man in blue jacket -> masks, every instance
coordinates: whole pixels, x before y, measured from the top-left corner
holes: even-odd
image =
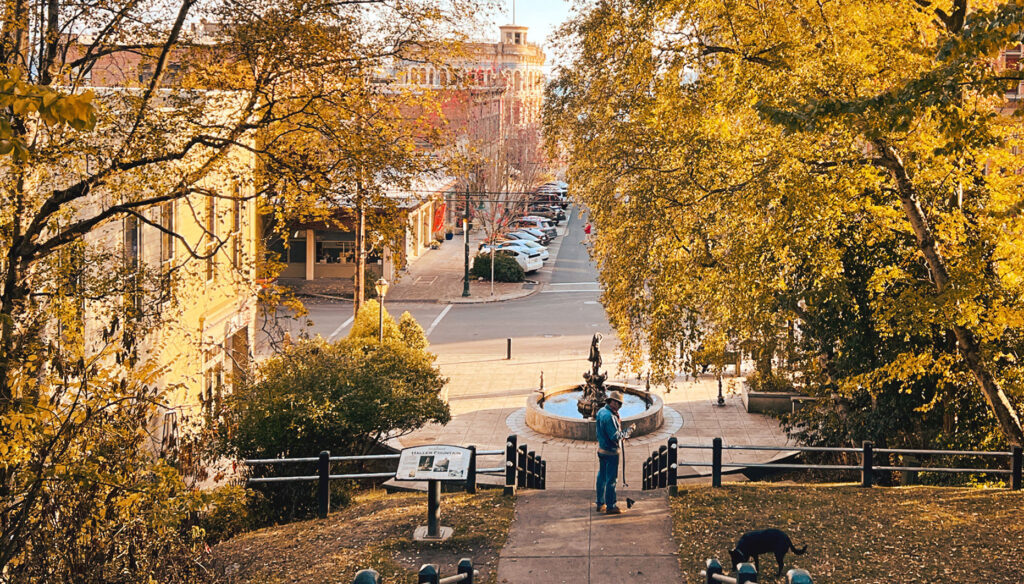
[[[623,404],[623,394],[618,391],[612,391],[606,399],[606,405],[599,410],[596,416],[596,431],[598,443],[599,471],[597,476],[596,489],[597,493],[596,500],[598,513],[604,511],[609,514],[622,514],[621,509],[616,506],[616,484],[620,441],[628,437],[632,433],[633,425],[623,432],[618,412]]]

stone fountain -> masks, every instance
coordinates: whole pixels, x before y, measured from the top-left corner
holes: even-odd
[[[607,382],[607,372],[601,372],[602,359],[600,348],[602,337],[599,332],[592,339],[588,360],[591,364],[591,370],[583,373],[584,384],[562,386],[535,392],[528,398],[525,419],[527,426],[540,433],[556,437],[583,440],[596,440],[596,425],[594,419],[598,410],[604,405],[608,392],[614,390],[621,391],[626,399],[620,412],[623,428],[633,423],[636,427],[633,436],[640,436],[657,430],[664,424],[663,409],[664,405],[661,398],[640,387],[614,382]]]

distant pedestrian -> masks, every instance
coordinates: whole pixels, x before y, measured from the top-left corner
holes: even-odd
[[[584,231],[585,235],[589,236],[591,233],[592,229],[591,222],[590,224],[589,222],[585,224]]]
[[[634,425],[623,431],[621,427],[621,421],[618,413],[623,403],[623,394],[618,391],[611,391],[606,399],[606,405],[597,412],[596,419],[596,429],[598,444],[599,471],[597,476],[596,489],[596,503],[598,512],[605,512],[612,515],[623,513],[617,505],[616,488],[620,443],[632,433]]]

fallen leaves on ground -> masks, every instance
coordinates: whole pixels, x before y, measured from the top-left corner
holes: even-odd
[[[744,484],[718,488],[702,487],[683,490],[670,500],[685,583],[704,583],[699,573],[708,558],[716,557],[727,567],[729,560],[728,552],[745,531],[775,527],[788,533],[796,547],[809,546],[805,555],[786,554],[784,570],[803,567],[817,584],[837,582],[852,584],[963,582],[1019,584],[1024,581],[1024,564],[1019,556],[1024,548],[1024,522],[1019,519],[1024,506],[1024,492],[990,489],[935,487],[865,488],[849,485],[782,485]],[[777,564],[772,554],[762,554],[759,582],[780,583],[786,579],[774,577]]]
[[[212,550],[215,569],[224,581],[232,584],[329,583],[349,584],[359,569],[370,568],[377,570],[387,583],[415,583],[417,570],[424,563],[437,563],[442,576],[454,575],[459,558],[470,557],[481,574],[481,582],[493,583],[496,579],[497,556],[506,539],[513,512],[513,500],[501,495],[501,491],[487,491],[472,495],[461,493],[442,493],[441,508],[441,525],[454,527],[455,533],[451,539],[438,544],[412,541],[413,530],[427,521],[427,493],[405,493],[387,494],[380,490],[358,495],[350,506],[332,513],[327,519],[305,521],[267,528],[240,535],[218,545]]]

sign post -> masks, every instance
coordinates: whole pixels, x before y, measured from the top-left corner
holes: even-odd
[[[451,537],[454,530],[450,527],[440,526],[440,494],[442,481],[466,482],[474,452],[468,448],[446,445],[426,445],[402,449],[395,477],[395,481],[427,481],[428,491],[428,525],[417,527],[413,534],[414,540],[442,541]]]

